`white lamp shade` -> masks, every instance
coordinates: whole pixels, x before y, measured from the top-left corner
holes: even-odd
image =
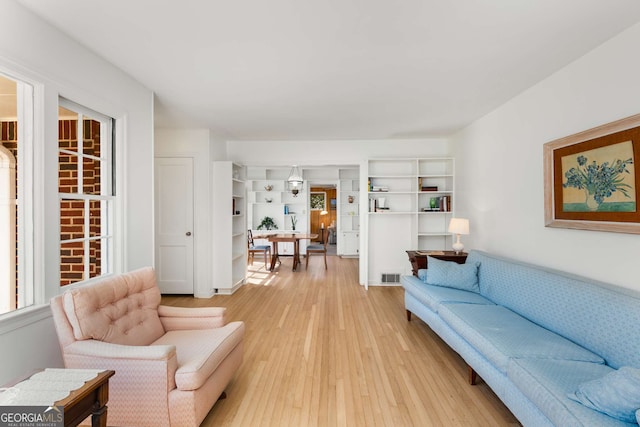
[[[294,165],[291,170],[291,171],[287,180],[291,185],[301,185],[303,182],[303,178],[301,173],[297,165]]]
[[[451,218],[449,225],[448,230],[451,233],[463,235],[469,235],[469,220],[464,218]]]

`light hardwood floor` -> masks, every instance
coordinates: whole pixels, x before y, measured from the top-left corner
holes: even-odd
[[[163,296],[163,304],[182,306],[226,306],[231,320],[243,320],[246,324],[244,362],[227,389],[227,398],[217,402],[201,426],[519,426],[518,422],[480,378],[476,387],[467,384],[467,370],[464,361],[419,319],[406,321],[402,287],[371,287],[367,292],[358,283],[358,260],[328,257],[329,268],[326,272],[320,257],[311,257],[308,271],[291,272],[291,259],[285,259],[275,273],[266,273],[258,261],[250,269],[249,283],[230,296],[218,296],[208,299],[174,296]]]

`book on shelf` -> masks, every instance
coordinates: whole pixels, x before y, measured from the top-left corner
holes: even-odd
[[[375,213],[376,212],[389,212],[391,208],[387,207],[380,207],[379,204],[378,200],[375,198],[370,198],[369,201],[369,212]]]
[[[438,186],[421,186],[421,191],[425,192],[428,191],[433,192],[437,192],[438,190]]]
[[[372,186],[371,188],[371,192],[388,192],[389,190],[387,186]]]
[[[451,212],[451,196],[441,196],[439,197],[432,197],[430,201],[429,206],[424,207],[422,210],[425,212]],[[435,200],[435,204],[431,204],[431,200]]]

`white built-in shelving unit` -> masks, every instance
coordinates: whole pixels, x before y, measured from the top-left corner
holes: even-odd
[[[368,261],[368,284],[383,284],[383,275],[387,278],[400,274],[410,274],[410,265],[405,250],[450,250],[451,236],[447,231],[449,221],[453,216],[454,204],[454,158],[446,158],[405,158],[369,159],[368,164],[368,204],[367,209]]]
[[[247,167],[247,195],[248,207],[247,228],[252,230],[253,236],[274,233],[308,232],[308,186],[306,180],[304,184],[304,190],[295,196],[287,190],[286,181],[292,168],[282,167]],[[276,230],[257,229],[263,218],[268,216],[272,218],[277,226]],[[279,243],[279,250],[280,254],[293,254],[293,243]],[[306,246],[309,241],[301,240],[300,245],[300,253],[306,253]],[[266,243],[257,239],[255,244],[262,244]],[[295,217],[296,223],[295,230],[292,223]]]
[[[217,293],[224,294],[231,294],[244,283],[246,274],[247,246],[247,208],[245,182],[246,176],[246,170],[244,166],[228,161],[214,161],[213,166],[213,180],[215,187],[215,196],[212,203],[214,240],[213,251],[213,272],[214,282],[213,286]]]
[[[359,170],[355,168],[351,169],[338,169],[339,181],[337,194],[338,202],[337,235],[337,254],[344,256],[359,256],[360,242],[360,183]]]

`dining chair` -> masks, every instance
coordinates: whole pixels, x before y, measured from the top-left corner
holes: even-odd
[[[254,242],[251,229],[249,229],[247,234],[248,246],[248,261],[250,265],[253,265],[253,261],[255,253],[264,253],[264,260],[265,268],[267,268],[268,260],[271,256],[271,245],[267,244],[268,245],[255,245]]]
[[[311,254],[322,254],[324,257],[325,270],[328,269],[327,264],[327,260],[326,256],[327,252],[327,248],[328,234],[326,238],[323,232],[321,235],[321,244],[311,244],[307,246],[306,251],[306,259],[305,270],[308,266],[309,258]]]

